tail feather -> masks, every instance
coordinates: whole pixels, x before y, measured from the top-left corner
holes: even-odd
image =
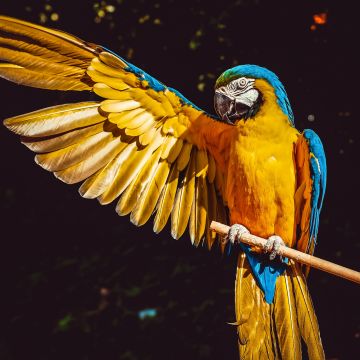
[[[282,358],[287,359],[302,359],[301,350],[301,343],[299,327],[297,323],[293,289],[290,277],[286,270],[283,275],[278,277],[276,287],[274,302],[273,320],[275,324],[276,333]]]
[[[0,64],[0,76],[10,81],[23,85],[40,88],[54,90],[91,90],[93,83],[86,73],[92,59],[98,55],[101,49],[95,45],[85,42],[67,33],[50,29],[13,18],[0,16],[0,61],[5,62]]]
[[[270,316],[271,312],[270,309],[270,305],[263,301],[263,296],[261,291],[256,291],[257,304],[259,316],[257,323],[256,339],[258,339],[258,343],[255,347],[256,351],[253,353],[258,354],[258,359],[271,359],[275,358],[275,350],[272,342],[271,333],[271,320]]]
[[[264,359],[270,359],[277,358],[278,350],[277,352],[276,343],[274,340],[272,330],[272,323],[271,319],[272,309],[272,305],[266,303],[262,305],[265,311],[259,311],[262,316],[262,321],[260,321],[264,330],[263,334],[264,340],[264,345],[261,349],[264,354]],[[261,292],[257,292],[261,299],[263,302],[263,296]]]
[[[307,352],[310,360],[323,360],[325,357],[321,342],[318,324],[304,277],[299,267],[291,263],[283,275],[279,276],[277,280],[275,296],[273,304],[266,303],[264,297],[253,276],[244,253],[239,255],[235,287],[235,305],[238,330],[240,359],[263,359],[267,360],[284,359],[302,359],[301,342],[301,337],[307,347]]]
[[[320,335],[319,327],[312,303],[312,302],[305,280],[304,276],[300,270],[298,265],[294,264],[291,266],[292,274],[291,279],[293,284],[298,323],[301,335],[307,345],[310,360],[311,359],[324,359],[325,356]]]
[[[235,287],[235,301],[236,317],[238,329],[238,339],[240,359],[262,359],[271,360],[276,359],[276,353],[272,341],[270,323],[270,305],[264,301],[262,293],[253,276],[249,265],[243,252],[239,257],[237,268],[237,273]]]
[[[273,347],[273,351],[275,355],[275,359],[281,359],[279,343],[276,331],[275,321],[273,321],[274,305],[274,303],[273,302],[270,306],[270,315],[269,313],[270,321],[270,325],[271,339]]]

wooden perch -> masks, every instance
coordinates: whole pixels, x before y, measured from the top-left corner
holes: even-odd
[[[332,274],[346,279],[354,282],[360,284],[360,272],[355,271],[351,269],[341,266],[331,262],[299,251],[285,246],[280,246],[280,254],[283,256],[301,263],[312,267]],[[265,244],[267,240],[251,234],[246,233],[242,235],[240,240],[241,242],[251,246],[255,246],[263,249]],[[216,232],[222,236],[226,237],[230,228],[229,226],[213,221],[211,222],[210,229]]]

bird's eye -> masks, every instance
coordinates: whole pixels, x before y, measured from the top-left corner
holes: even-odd
[[[238,83],[241,88],[245,87],[247,83],[246,79],[244,78],[240,78]]]

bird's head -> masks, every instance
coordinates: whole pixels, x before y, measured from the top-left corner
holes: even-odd
[[[288,118],[290,123],[294,126],[294,119],[290,104],[285,90],[279,79],[274,73],[267,69],[256,65],[240,65],[227,70],[217,79],[215,87],[214,105],[216,112],[223,122],[234,124],[241,119],[245,120],[255,117],[265,104],[278,107]]]

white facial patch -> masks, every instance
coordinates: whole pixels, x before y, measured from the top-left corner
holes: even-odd
[[[231,98],[236,98],[240,95],[245,93],[250,90],[253,89],[253,85],[255,81],[255,79],[242,77],[232,81],[228,84],[217,89],[216,91],[220,93],[224,94],[230,97]]]
[[[238,99],[244,104],[250,107],[255,103],[259,96],[259,92],[255,89],[251,88],[251,89],[240,95],[236,97]]]

